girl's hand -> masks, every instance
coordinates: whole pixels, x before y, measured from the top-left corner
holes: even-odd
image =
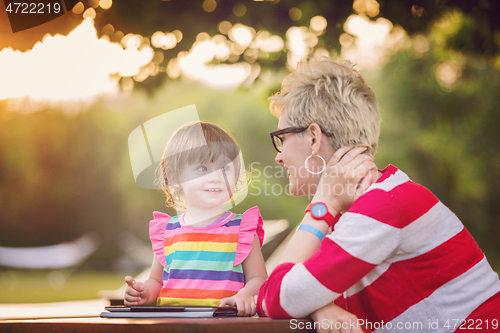
[[[365,147],[342,147],[334,153],[321,177],[318,187],[312,202],[325,202],[329,207],[334,209],[337,213],[347,211],[354,201],[366,191],[372,182],[373,178],[370,172],[377,170],[373,161],[373,157],[362,153],[368,148]]]
[[[130,276],[126,276],[125,279],[127,286],[124,297],[124,305],[129,306],[143,305],[147,302],[150,293],[148,288],[145,284],[141,282],[137,282]]]
[[[235,307],[239,310],[238,311],[237,316],[254,316],[256,313],[256,305],[255,301],[254,296],[248,293],[242,289],[235,295],[231,297],[222,299],[221,298],[220,307],[222,307],[227,305]]]
[[[310,315],[314,322],[315,322],[324,323],[322,322],[328,323],[327,327],[321,324],[319,330],[318,328],[318,333],[362,333],[361,327],[358,327],[358,319],[355,315],[351,313],[346,311],[333,303],[327,305],[322,308],[317,310]]]

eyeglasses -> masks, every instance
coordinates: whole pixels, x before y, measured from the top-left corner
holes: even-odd
[[[291,133],[300,133],[306,130],[307,130],[308,127],[289,127],[287,128],[271,132],[270,133],[271,139],[275,148],[277,152],[281,152],[281,150],[283,143],[283,139],[282,135],[284,134]],[[329,137],[333,137],[333,134],[327,133],[322,130],[322,133]]]
[[[283,134],[292,133],[299,133],[304,131],[309,127],[289,127],[287,128],[271,132],[270,133],[271,139],[275,148],[277,152],[281,152],[281,148],[283,144],[283,140],[282,136]]]
[[[309,127],[289,127],[287,128],[271,132],[270,133],[271,139],[275,148],[277,152],[281,152],[281,150],[283,143],[283,139],[282,135],[284,134],[291,133],[300,133],[306,130]]]

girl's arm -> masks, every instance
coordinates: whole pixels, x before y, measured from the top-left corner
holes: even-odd
[[[125,280],[128,285],[125,291],[124,302],[125,306],[146,305],[155,304],[158,296],[163,284],[162,277],[163,267],[155,255],[152,265],[149,277],[150,278],[143,283],[141,282],[137,282],[130,276],[125,277]]]
[[[268,278],[264,260],[260,248],[260,244],[257,234],[254,238],[252,249],[247,258],[242,262],[245,281],[245,286],[235,295],[231,297],[222,299],[220,305],[221,306],[227,306],[225,305],[236,306],[238,309],[238,316],[253,316],[256,312],[256,306],[254,298],[258,293],[261,285]]]

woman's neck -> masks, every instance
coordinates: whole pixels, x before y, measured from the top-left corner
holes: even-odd
[[[371,170],[369,174],[372,175],[372,184],[376,183],[378,180],[383,174],[377,169]],[[347,211],[342,211],[339,213],[343,214]]]

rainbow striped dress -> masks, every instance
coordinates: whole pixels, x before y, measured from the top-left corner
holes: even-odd
[[[243,288],[245,284],[242,263],[251,251],[255,234],[259,237],[261,247],[264,238],[263,222],[258,207],[254,207],[241,214],[228,213],[220,222],[204,227],[197,227],[186,225],[183,220],[183,215],[172,217],[164,213],[158,212],[153,213],[154,219],[150,223],[150,237],[155,254],[164,268],[163,273],[163,285],[157,300],[157,305],[193,305],[218,306],[222,298],[231,297]]]

